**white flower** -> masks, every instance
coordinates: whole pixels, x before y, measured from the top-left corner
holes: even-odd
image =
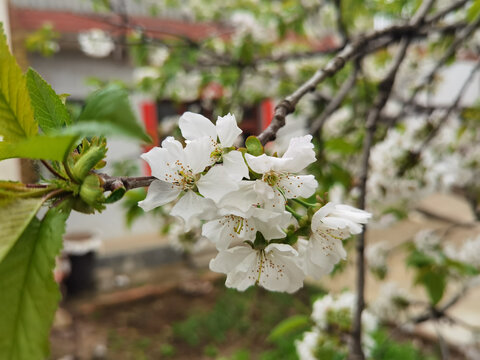
[[[351,322],[352,321],[356,300],[356,296],[350,292],[345,292],[336,296],[329,294],[320,299],[316,300],[313,305],[312,318],[319,330],[327,331],[329,327],[329,313],[336,312],[340,312],[345,313],[345,310]],[[371,333],[376,330],[378,323],[376,317],[367,309],[362,312],[362,342],[367,352],[373,347],[374,343]]]
[[[311,225],[312,235],[307,243],[304,239],[298,243],[305,273],[317,279],[331,272],[334,266],[342,259],[346,259],[346,252],[341,241],[347,238],[362,231],[362,224],[366,224],[371,215],[370,213],[347,205],[328,203],[313,214]]]
[[[369,245],[366,249],[365,255],[367,262],[368,266],[373,270],[382,271],[386,269],[387,265],[386,263],[389,251],[389,248],[386,242],[382,241]]]
[[[303,286],[304,274],[297,264],[295,258],[299,255],[290,245],[282,244],[272,243],[262,250],[258,250],[254,249],[248,245],[238,246],[225,250],[219,252],[216,257],[210,261],[210,269],[213,271],[227,274],[226,286],[232,288],[242,291],[255,284],[258,284],[268,290],[292,293],[296,291]]]
[[[380,291],[379,295],[370,308],[379,318],[398,322],[399,317],[402,311],[408,306],[409,300],[410,295],[403,289],[399,288],[398,285],[392,282],[390,282],[383,285]]]
[[[215,126],[209,119],[201,115],[190,112],[186,112],[180,117],[179,126],[182,134],[187,141],[192,141],[201,138],[210,140],[213,149],[210,156],[211,158],[210,165],[217,163],[221,163],[230,176],[238,180],[245,178],[249,179],[248,170],[241,152],[235,150],[231,150],[231,148],[242,131],[238,126],[234,115],[230,114],[218,118]]]
[[[245,158],[248,164],[253,171],[262,175],[262,179],[254,182],[253,187],[266,208],[278,211],[283,211],[286,199],[301,197],[308,197],[313,194],[318,185],[313,175],[294,175],[316,160],[315,155],[311,141],[312,137],[310,134],[302,137],[295,137],[290,140],[290,144],[287,150],[281,158],[274,157],[263,154],[259,156],[253,156],[250,154],[245,154]]]
[[[78,40],[82,51],[89,56],[96,57],[100,58],[108,56],[113,50],[115,46],[113,41],[109,34],[100,29],[92,29],[87,32],[80,33],[78,36]]]
[[[314,328],[312,331],[306,332],[303,334],[303,338],[300,340],[296,340],[295,343],[297,354],[300,360],[317,360],[317,357],[315,356],[315,352],[319,344],[320,336],[318,330]]]
[[[211,164],[211,154],[213,147],[207,139],[201,138],[191,141],[183,148],[180,142],[168,137],[162,143],[162,147],[155,147],[147,153],[142,154],[142,158],[148,162],[151,168],[153,176],[157,178],[149,187],[146,199],[138,203],[146,212],[154,208],[168,203],[183,195],[171,211],[171,215],[183,217],[188,229],[194,217],[202,215],[206,219],[211,217],[216,210],[214,203],[209,199],[216,200],[237,189],[239,185],[228,175],[223,167],[216,166],[210,169],[206,175],[202,175],[206,167]],[[203,197],[197,194],[197,190]]]
[[[464,242],[462,246],[457,250],[452,246],[445,248],[445,252],[449,257],[458,261],[466,263],[475,267],[480,267],[480,235],[476,238],[470,239]]]
[[[427,254],[431,255],[437,249],[440,244],[440,238],[436,235],[434,230],[430,229],[423,229],[416,233],[414,237],[414,242],[416,249]]]
[[[149,57],[150,62],[152,65],[157,67],[161,67],[167,59],[169,57],[170,53],[168,48],[164,46],[161,46],[156,48],[150,52]]]
[[[268,240],[284,238],[286,235],[283,230],[291,223],[292,217],[289,212],[278,213],[258,208],[252,207],[246,215],[240,212],[234,213],[229,212],[221,218],[210,221],[203,225],[202,231],[202,235],[211,240],[219,250],[226,250],[232,242],[249,240],[254,242],[257,231],[261,232],[265,239]]]

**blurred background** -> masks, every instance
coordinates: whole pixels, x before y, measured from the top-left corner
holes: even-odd
[[[32,67],[60,94],[66,94],[70,111],[75,117],[92,92],[113,83],[128,90],[135,115],[154,141],[149,145],[118,137],[108,137],[107,166],[101,171],[116,176],[149,176],[151,171],[139,156],[160,143],[168,135],[179,136],[178,118],[185,111],[199,112],[212,119],[229,112],[234,113],[245,137],[258,134],[270,124],[276,103],[296,89],[361,32],[378,31],[409,19],[421,3],[415,0],[315,1],[236,1],[70,0],[0,0],[0,17],[17,61],[25,69]],[[294,342],[305,328],[279,329],[280,322],[289,316],[306,316],[311,312],[311,302],[327,291],[353,288],[353,255],[329,278],[309,285],[296,295],[272,294],[256,288],[243,293],[226,290],[221,276],[208,272],[208,263],[216,249],[200,236],[200,228],[185,233],[182,223],[168,216],[168,205],[146,214],[136,204],[146,196],[144,188],[129,192],[123,200],[92,216],[75,212],[69,217],[63,258],[59,259],[56,275],[65,295],[52,332],[52,359],[297,359]],[[396,281],[420,298],[426,293],[414,283],[415,271],[405,269],[405,254],[393,254],[393,250],[412,243],[419,230],[431,229],[441,235],[442,249],[478,269],[480,265],[480,246],[469,252],[476,258],[460,255],[465,239],[478,239],[480,211],[480,102],[478,1],[464,1],[415,37],[396,76],[395,84],[381,115],[371,157],[371,169],[367,187],[367,209],[375,215],[368,235],[367,257],[372,271],[368,278],[367,300],[377,299],[383,280]],[[312,133],[319,161],[310,168],[320,182],[319,196],[354,205],[359,195],[359,163],[365,131],[365,121],[397,49],[398,36],[371,47],[303,99],[267,151],[283,153],[292,137]],[[402,358],[441,358],[435,327],[418,325],[415,339],[401,334],[409,343]],[[0,162],[1,178],[34,182],[49,175],[38,163],[18,159]],[[458,327],[444,323],[443,334],[451,346],[451,358],[465,358],[461,348],[476,343]],[[480,291],[471,291],[454,313],[474,327],[480,326],[480,313],[476,304]],[[449,1],[436,1],[432,13],[443,10],[453,4]],[[472,359],[480,355],[472,345]]]

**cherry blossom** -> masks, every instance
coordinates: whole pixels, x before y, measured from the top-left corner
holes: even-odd
[[[218,272],[227,274],[226,286],[232,288],[242,291],[256,284],[261,286],[268,290],[292,293],[296,291],[303,286],[303,281],[305,276],[302,270],[297,264],[295,259],[298,254],[290,245],[284,244],[271,243],[263,249],[254,249],[248,245],[237,246],[230,249],[220,251],[215,258],[210,261],[210,270]]]
[[[302,257],[303,266],[307,275],[318,278],[331,272],[335,264],[342,260],[346,259],[346,252],[341,241],[347,238],[362,231],[362,224],[365,224],[372,215],[368,212],[345,205],[331,203],[327,203],[313,215],[311,224],[312,234],[308,242],[304,240],[299,240],[299,251]]]

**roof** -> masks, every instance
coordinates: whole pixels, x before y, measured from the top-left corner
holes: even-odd
[[[56,11],[45,9],[47,10],[10,6],[10,17],[12,30],[24,30],[28,32],[38,30],[46,23],[50,23],[54,29],[63,34],[74,34],[94,28],[105,30],[114,33],[124,30],[121,17],[116,15],[103,16],[95,13],[84,13],[65,11]],[[207,23],[191,22],[183,20],[141,16],[130,16],[128,24],[148,29],[147,34],[152,37],[162,38],[175,37],[186,37],[193,40],[201,40],[211,36],[225,34],[229,30],[217,24]]]

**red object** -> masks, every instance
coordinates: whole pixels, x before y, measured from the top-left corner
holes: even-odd
[[[262,131],[267,128],[270,124],[274,115],[274,104],[272,99],[266,99],[261,102],[260,110],[261,122],[261,129]]]
[[[157,131],[158,123],[156,103],[153,101],[147,101],[140,103],[142,119],[144,123],[146,131],[152,138],[152,144],[143,146],[144,151],[146,152],[159,144],[158,129]],[[144,171],[145,176],[151,176],[151,170],[148,164],[144,162]]]

